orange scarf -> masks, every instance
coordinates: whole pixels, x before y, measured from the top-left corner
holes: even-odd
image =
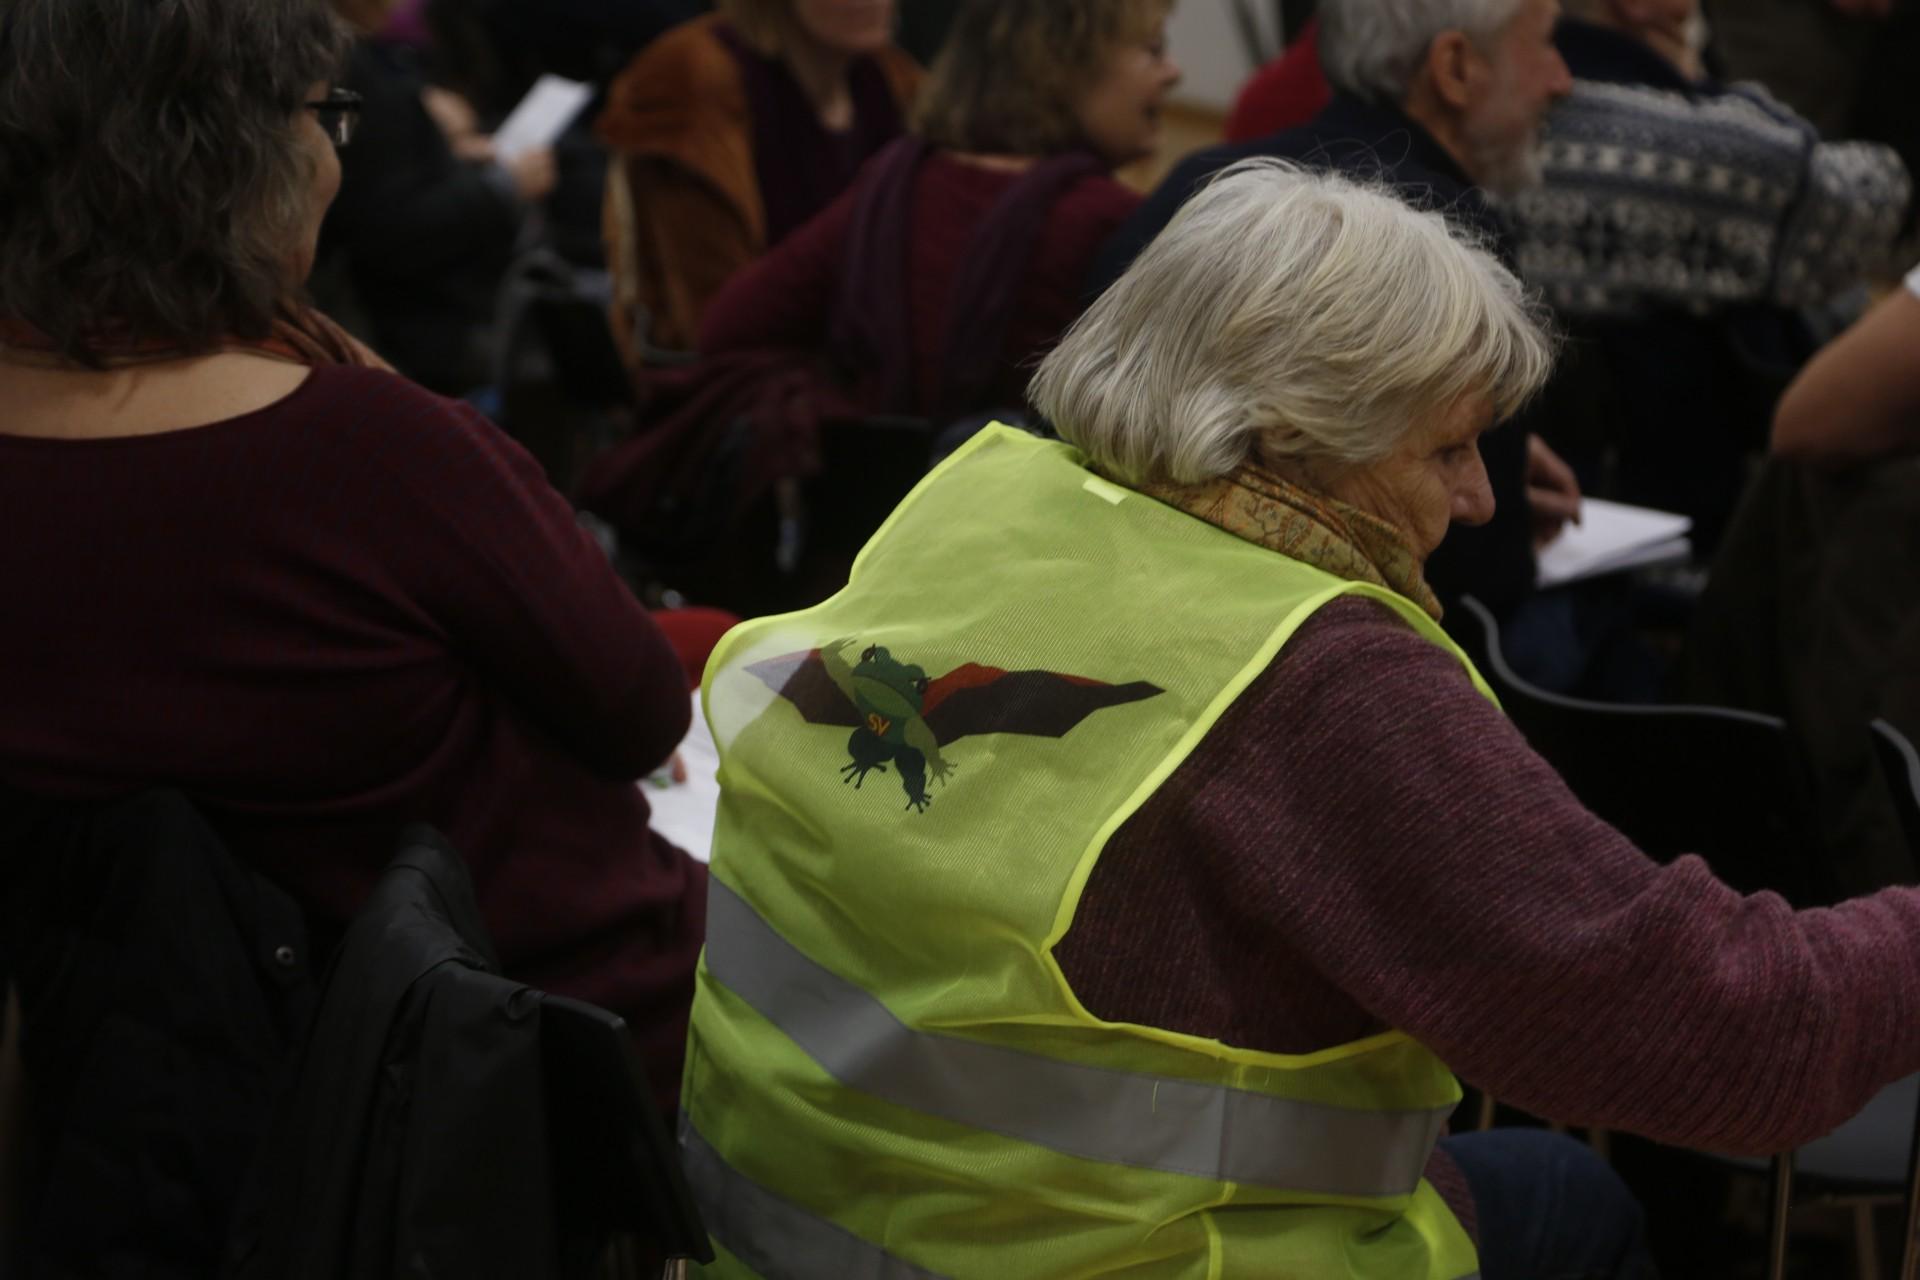
[[[1295,485],[1256,463],[1246,463],[1226,477],[1195,486],[1152,484],[1139,486],[1144,493],[1231,534],[1345,579],[1366,582],[1387,588],[1413,601],[1437,621],[1443,608],[1423,577],[1423,563],[1398,527],[1349,504]]]

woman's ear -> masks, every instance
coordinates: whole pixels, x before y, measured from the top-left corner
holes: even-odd
[[[1480,94],[1480,84],[1486,73],[1486,62],[1465,32],[1449,29],[1438,34],[1429,45],[1424,66],[1435,96],[1445,105],[1455,111],[1464,111],[1472,107]]]

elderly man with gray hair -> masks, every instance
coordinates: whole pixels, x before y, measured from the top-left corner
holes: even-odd
[[[1550,103],[1570,90],[1570,77],[1551,40],[1560,9],[1556,0],[1322,0],[1320,54],[1336,96],[1310,124],[1255,141],[1205,150],[1183,161],[1114,237],[1096,264],[1091,293],[1113,281],[1208,177],[1240,159],[1263,156],[1287,159],[1316,168],[1382,180],[1415,206],[1439,210],[1510,260],[1509,228],[1486,194],[1509,195],[1538,179],[1537,132]],[[1430,579],[1444,601],[1472,594],[1505,616],[1533,595],[1534,550],[1577,513],[1578,491],[1571,472],[1524,425],[1486,441],[1486,463],[1496,501],[1496,515],[1485,528],[1455,531],[1430,566]]]

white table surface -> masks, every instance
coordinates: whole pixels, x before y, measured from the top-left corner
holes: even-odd
[[[717,780],[718,752],[707,726],[698,690],[692,694],[693,724],[678,750],[689,775],[684,783],[671,783],[663,770],[640,783],[652,808],[652,827],[701,862],[709,862],[720,786]]]

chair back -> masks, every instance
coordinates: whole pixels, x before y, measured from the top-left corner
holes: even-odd
[[[0,1274],[185,1276],[213,1274],[221,1263],[232,1209],[269,1125],[282,1068],[304,1035],[314,996],[305,919],[292,899],[232,855],[203,815],[177,792],[153,791],[99,803],[51,799],[0,788],[0,972],[11,976],[6,1090],[11,1110],[0,1136],[0,1162],[12,1167],[11,1216]]]
[[[1469,596],[1448,619],[1454,634],[1501,700],[1508,715],[1538,753],[1554,766],[1583,804],[1658,860],[1693,852],[1705,858],[1719,877],[1741,892],[1776,891],[1796,906],[1824,905],[1835,897],[1815,833],[1808,783],[1783,721],[1776,717],[1716,707],[1682,705],[1640,706],[1600,703],[1549,693],[1514,674],[1501,650],[1497,623],[1486,607]]]
[[[623,1236],[657,1263],[673,1256],[709,1258],[707,1242],[623,1020],[606,1011],[539,992],[501,976],[462,860],[437,831],[413,826],[332,959],[315,1025],[235,1223],[229,1280],[375,1280],[384,1275],[512,1275],[529,1280],[581,1280],[604,1273],[601,1258]]]
[[[1875,719],[1870,726],[1870,732],[1879,766],[1892,798],[1901,833],[1916,863],[1920,866],[1920,753],[1903,733],[1885,719]]]
[[[650,1264],[674,1257],[712,1262],[712,1248],[682,1171],[678,1152],[654,1106],[645,1072],[627,1025],[618,1015],[584,1002],[548,995],[542,1003],[541,1029],[555,1214],[561,1240],[592,1241],[612,1239]]]
[[[639,369],[680,367],[698,359],[697,352],[660,347],[652,340],[653,318],[641,291],[643,251],[638,230],[638,213],[633,202],[634,183],[638,180],[633,161],[616,157],[609,169],[606,180],[609,287],[608,313],[612,330],[622,335],[627,346],[626,359]]]
[[[820,472],[805,484],[807,540],[812,550],[851,560],[929,469],[937,429],[929,420],[910,416],[872,415],[831,421],[822,425],[820,440]]]
[[[1902,732],[1884,719],[1875,719],[1870,726],[1870,734],[1884,780],[1891,794],[1899,825],[1913,861],[1920,866],[1920,753]],[[1898,1272],[1899,1280],[1916,1280],[1920,1275],[1920,1186],[1920,1112],[1916,1112],[1909,1148],[1903,1217],[1902,1246]]]
[[[618,436],[633,407],[634,390],[607,322],[612,286],[607,272],[575,266],[543,244],[521,254],[507,272],[496,297],[492,380],[499,393],[498,424],[538,458],[554,486],[569,492],[586,458]]]

